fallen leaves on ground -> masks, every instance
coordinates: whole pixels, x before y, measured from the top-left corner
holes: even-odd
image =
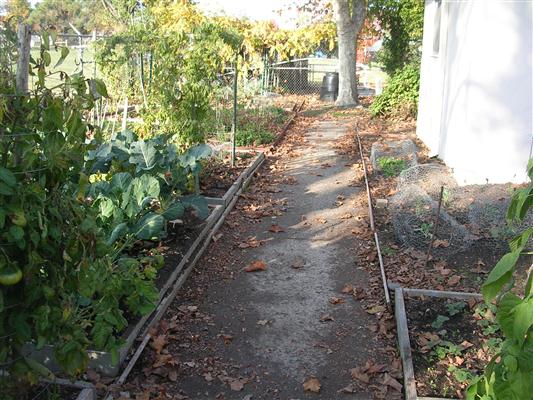
[[[258,260],[256,261],[254,261],[243,270],[246,272],[250,272],[265,271],[267,268],[266,262]]]
[[[381,305],[375,305],[371,307],[367,309],[366,308],[366,312],[373,315],[374,314],[376,314],[384,312],[386,309],[386,307]]]
[[[448,281],[448,285],[451,286],[456,286],[461,280],[462,279],[461,276],[457,275],[452,275]]]
[[[341,293],[346,294],[352,294],[354,290],[353,286],[347,282],[341,291]]]
[[[276,233],[285,232],[285,230],[277,224],[272,224],[270,228],[268,230],[271,232]]]
[[[247,379],[234,379],[229,382],[231,390],[235,391],[239,391],[243,390],[244,386],[248,381]]]
[[[341,304],[345,302],[345,300],[341,298],[335,297],[334,296],[329,299],[329,302],[334,305]]]
[[[389,386],[396,390],[396,391],[401,392],[403,386],[397,380],[392,377],[387,373],[385,373],[383,379],[382,383],[385,385]]]
[[[255,248],[260,246],[265,241],[259,240],[254,236],[255,237],[248,238],[247,241],[243,242],[241,242],[238,246],[238,247],[243,249],[246,248]]]
[[[304,391],[308,391],[316,393],[320,392],[321,387],[321,383],[320,382],[317,378],[313,377],[312,377],[303,383],[303,387]]]

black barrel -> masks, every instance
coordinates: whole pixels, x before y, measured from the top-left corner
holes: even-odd
[[[338,95],[339,83],[339,74],[336,72],[329,72],[324,75],[320,92],[320,99],[324,101],[328,101],[332,102],[336,100]]]

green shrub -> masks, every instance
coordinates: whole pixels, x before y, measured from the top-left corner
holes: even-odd
[[[407,168],[406,162],[401,159],[397,159],[390,157],[382,157],[377,160],[380,168],[383,174],[387,177],[395,177],[399,175],[403,170]]]
[[[256,146],[264,144],[272,143],[275,139],[276,135],[268,131],[262,130],[257,131],[253,130],[242,130],[237,132],[236,137],[236,146]]]
[[[420,68],[418,64],[410,64],[401,70],[390,79],[387,86],[381,95],[377,96],[371,106],[371,112],[373,116],[384,115],[400,115],[412,117],[416,117],[419,96],[420,78]]]

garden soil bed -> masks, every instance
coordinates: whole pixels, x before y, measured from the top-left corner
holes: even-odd
[[[96,391],[93,386],[85,382],[73,382],[61,380],[61,383],[47,382],[43,382],[37,385],[30,387],[26,393],[20,392],[16,394],[18,400],[96,400]]]
[[[452,299],[428,297],[416,297],[412,298],[405,296],[405,304],[409,333],[411,344],[416,387],[418,396],[422,396],[442,398],[464,398],[464,391],[473,377],[480,375],[500,344],[495,323],[489,323],[486,318],[490,319],[494,316],[484,303],[471,299],[467,301]]]
[[[200,184],[201,194],[206,197],[218,198],[222,198],[228,190],[237,180],[243,172],[253,161],[258,154],[254,152],[245,152],[241,153],[237,153],[236,161],[236,165],[232,168],[230,155],[223,158],[217,157],[211,158],[203,168],[200,179]]]

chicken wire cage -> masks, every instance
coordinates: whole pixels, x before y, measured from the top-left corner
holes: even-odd
[[[506,217],[513,189],[505,185],[477,185],[459,186],[446,166],[438,164],[425,164],[411,167],[401,172],[398,178],[397,193],[391,200],[391,213],[395,234],[401,243],[419,249],[427,249],[433,232],[439,201],[441,201],[439,220],[435,235],[437,245],[432,251],[436,256],[444,257],[465,250],[473,240],[482,238],[503,244],[524,229],[533,225],[533,217],[528,217],[521,223],[509,222]],[[442,187],[442,200],[440,197]]]
[[[472,236],[466,227],[460,223],[444,209],[440,209],[438,225],[437,230],[435,227],[438,203],[429,196],[423,189],[416,185],[404,186],[404,188],[391,198],[390,209],[395,235],[402,244],[420,250],[426,250],[430,244],[434,232],[434,247],[431,253],[440,257],[452,255],[465,249],[472,240]]]

